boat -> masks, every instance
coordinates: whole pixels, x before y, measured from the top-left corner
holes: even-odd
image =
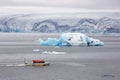
[[[49,66],[50,64],[50,63],[40,59],[41,60],[31,60],[33,61],[29,63],[25,61],[24,62],[25,66],[35,66],[39,67],[44,66]]]

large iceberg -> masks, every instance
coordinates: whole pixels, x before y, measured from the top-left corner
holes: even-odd
[[[59,39],[53,38],[49,38],[45,41],[41,40],[38,41],[40,41],[40,45],[43,46],[61,46],[59,47],[66,46],[102,46],[105,44],[103,42],[97,39],[94,39],[85,35],[86,34],[78,33],[65,33],[61,34],[61,35]]]

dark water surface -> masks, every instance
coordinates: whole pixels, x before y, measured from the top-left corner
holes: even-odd
[[[35,41],[39,38],[45,39],[48,37],[59,37],[59,35],[49,34],[33,34],[29,33],[25,34],[21,33],[0,33],[0,80],[120,80],[120,76],[119,78],[120,72],[120,36],[100,35],[99,36],[97,35],[91,36],[93,37],[102,40],[105,44],[105,46],[97,47],[61,47],[63,48],[55,47],[47,47],[39,46],[38,41]],[[42,67],[35,67],[15,66],[7,66],[10,64],[22,64],[24,60],[24,57],[27,61],[31,61],[33,59],[45,59],[45,60],[50,62],[50,66]],[[64,52],[68,54],[58,54],[60,55],[54,54],[41,54],[41,51],[44,51],[42,50],[50,52],[51,51]],[[35,51],[33,50],[37,49],[40,51]],[[4,67],[3,65],[4,63]]]

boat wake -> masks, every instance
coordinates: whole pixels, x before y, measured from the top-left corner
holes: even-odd
[[[22,66],[27,66],[24,64],[0,64],[0,66],[2,66],[6,67],[6,66],[10,67],[17,66],[21,67]]]

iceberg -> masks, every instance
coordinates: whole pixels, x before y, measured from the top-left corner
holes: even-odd
[[[82,33],[63,33],[61,34],[59,39],[53,38],[49,38],[45,41],[44,42],[41,38],[39,41],[40,45],[43,46],[61,46],[59,47],[66,46],[102,46],[105,44],[103,42],[97,39],[92,39],[94,38],[89,37]]]

